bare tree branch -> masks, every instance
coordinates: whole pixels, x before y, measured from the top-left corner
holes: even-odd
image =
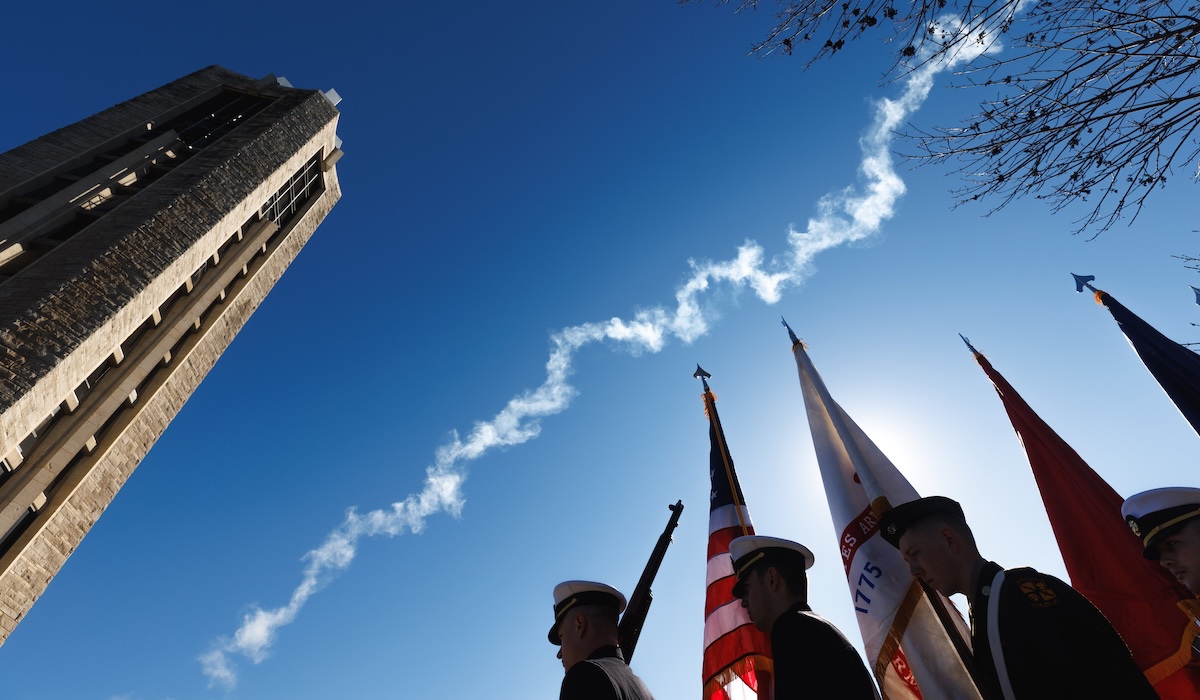
[[[915,149],[906,155],[921,162],[950,162],[965,183],[953,191],[959,204],[985,199],[996,210],[1025,195],[1047,201],[1055,213],[1074,203],[1085,203],[1090,211],[1077,221],[1077,231],[1103,232],[1125,217],[1133,221],[1153,192],[1163,187],[1178,167],[1186,169],[1194,180],[1200,149],[1200,75],[1200,7],[1195,0],[1111,0],[1104,2],[1033,0],[908,0],[777,0],[776,26],[751,51],[760,55],[789,54],[808,45],[808,64],[844,51],[848,43],[874,32],[898,46],[888,76],[901,76],[930,61],[951,58],[966,47],[988,49],[958,74],[953,86],[989,90],[994,96],[980,102],[978,112],[958,125],[923,130],[913,127],[906,135]],[[761,0],[740,0],[737,11],[757,8]]]

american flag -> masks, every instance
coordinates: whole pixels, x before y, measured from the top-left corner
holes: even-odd
[[[733,538],[754,533],[715,406],[716,399],[705,380],[706,375],[698,368],[697,373],[704,385],[703,399],[710,424],[710,474],[711,482],[709,536],[706,587],[703,666],[703,700],[766,700],[770,695],[772,663],[769,638],[754,627],[740,601],[731,594],[735,578],[728,545]]]

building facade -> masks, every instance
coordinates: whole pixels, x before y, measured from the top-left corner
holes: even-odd
[[[336,93],[297,89],[272,76],[257,80],[213,65],[0,155],[0,643],[8,637],[341,195],[335,165],[342,153],[337,135]]]

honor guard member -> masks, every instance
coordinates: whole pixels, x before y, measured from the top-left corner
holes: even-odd
[[[1009,700],[1093,698],[1154,699],[1159,697],[1132,658],[1129,649],[1108,621],[1087,599],[1063,581],[1030,568],[1005,569],[981,556],[959,503],[937,495],[902,504],[880,516],[882,537],[900,550],[913,575],[947,597],[958,592],[966,595],[970,606],[972,648],[976,675],[982,696],[989,700]]]
[[[561,648],[557,656],[562,662],[565,672],[559,700],[653,700],[653,696],[641,680],[629,668],[618,646],[618,617],[626,605],[626,598],[614,588],[602,583],[586,581],[567,581],[557,585],[553,590],[555,620],[548,634],[549,642]]]
[[[1137,494],[1125,500],[1122,506],[1122,513],[1134,534],[1142,540],[1144,557],[1156,560],[1195,595],[1200,596],[1200,488],[1157,488]]]
[[[858,653],[834,625],[813,613],[807,602],[807,569],[813,565],[814,557],[809,548],[795,542],[766,536],[742,536],[732,540],[729,547],[736,578],[733,591],[757,628],[770,635],[774,668],[772,699],[779,700],[810,698],[849,700],[874,700],[878,697],[871,677]]]

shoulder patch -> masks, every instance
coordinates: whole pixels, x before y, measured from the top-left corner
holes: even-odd
[[[1043,576],[1023,576],[1016,581],[1018,589],[1032,608],[1045,608],[1054,606],[1059,603],[1059,598],[1056,592]]]

